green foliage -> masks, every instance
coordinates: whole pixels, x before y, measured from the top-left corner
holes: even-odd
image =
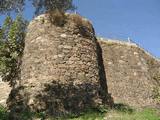
[[[25,0],[0,0],[0,13],[2,13],[3,14],[7,12],[7,13],[11,11],[13,11],[20,12],[23,8],[23,7]]]
[[[44,12],[47,11],[51,11],[58,10],[62,11],[73,10],[75,9],[75,7],[72,3],[73,0],[33,0],[33,4],[36,9],[35,14],[39,14]]]
[[[68,120],[104,120],[105,114],[100,112],[94,111],[90,111],[86,112],[85,114],[83,114],[80,116],[73,118],[68,118]]]
[[[118,109],[114,109],[110,110],[108,108],[106,112],[103,111],[102,113],[99,109],[89,109],[77,116],[78,115],[71,115],[64,117],[55,118],[51,117],[49,118],[47,117],[47,120],[106,120],[104,119],[109,120],[160,120],[160,118],[158,110],[154,109],[150,109],[146,108],[141,110],[134,110],[133,112],[129,113],[125,111],[122,111],[117,108]],[[46,117],[45,113],[34,113],[27,111],[29,112],[24,112],[19,116],[21,120],[27,120],[36,119],[45,120],[46,118],[44,117]],[[8,120],[8,113],[6,109],[4,107],[0,106],[0,120]]]
[[[19,115],[19,119],[26,120],[32,120],[32,118],[34,115],[34,113],[27,111],[23,112],[23,113]]]
[[[159,117],[158,112],[157,110],[149,109],[144,109],[142,110],[137,110],[132,113],[127,113],[116,111],[110,111],[110,112],[106,114],[106,120],[160,120],[160,115]]]
[[[72,3],[72,0],[0,0],[0,13],[2,13],[3,14],[8,12],[8,13],[12,11],[21,12],[22,12],[22,11],[24,7],[26,2],[31,1],[33,5],[35,8],[35,14],[39,14],[47,11],[57,10],[56,9],[64,11],[68,10],[72,10],[76,8],[75,7]]]
[[[46,114],[43,112],[38,112],[40,113],[35,113],[34,117],[35,116],[37,118],[41,118],[41,120],[45,120]]]
[[[14,20],[10,19],[12,18],[8,16],[5,20],[3,25],[2,27],[0,39],[0,72],[2,75],[2,80],[5,81],[9,81],[11,86],[13,86],[16,84],[16,80],[19,79],[20,67],[21,61],[21,57],[23,53],[24,45],[24,40],[26,28],[27,22],[20,16],[19,16]]]
[[[104,117],[106,113],[105,111],[107,110],[103,111],[99,110],[102,108],[94,108],[92,109],[88,109],[83,112],[79,115],[71,114],[67,116],[63,117],[56,118],[56,120],[100,120],[104,120]],[[49,120],[55,120],[54,118],[50,118]]]
[[[0,120],[8,120],[8,113],[6,109],[2,106],[0,104]]]
[[[66,118],[60,118],[57,120],[160,120],[160,118],[158,114],[158,111],[153,109],[150,109],[146,108],[148,109],[139,110],[135,110],[132,112],[120,111],[122,110],[117,109],[107,110],[107,112],[99,112],[101,111],[90,110],[85,112],[79,116],[74,116]],[[56,120],[52,118],[51,118],[48,120]],[[124,107],[120,108],[123,109],[123,108]]]

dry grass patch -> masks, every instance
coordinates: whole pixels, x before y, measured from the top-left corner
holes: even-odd
[[[57,26],[62,26],[60,27],[64,26],[65,22],[66,23],[67,18],[64,12],[59,10],[53,10],[55,11],[51,11],[47,12],[49,13],[49,18],[50,22]]]
[[[77,14],[71,14],[69,17],[70,21],[75,24],[76,30],[78,28],[77,34],[78,33],[79,33],[84,37],[89,38],[93,36],[94,34],[95,36],[95,32],[93,27],[90,21],[85,18],[84,18]]]
[[[90,21],[85,18],[84,18],[78,14],[71,14],[70,16],[71,22],[72,20],[74,24],[75,23],[77,27],[84,27],[89,28],[87,29],[91,32],[93,32],[93,27]]]

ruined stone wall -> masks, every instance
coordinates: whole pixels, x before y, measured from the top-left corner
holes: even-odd
[[[40,112],[46,112],[47,114],[54,115],[58,116],[62,114],[77,113],[91,107],[96,107],[107,104],[109,101],[107,97],[108,94],[106,80],[99,75],[105,71],[100,70],[101,67],[99,61],[97,42],[96,38],[94,36],[94,31],[92,26],[77,26],[72,15],[68,15],[67,23],[62,27],[56,26],[50,23],[48,19],[47,13],[36,18],[29,24],[27,33],[25,41],[25,45],[24,54],[22,61],[21,74],[21,81],[20,86],[22,86],[20,90],[17,89],[17,95],[23,95],[18,97],[23,99],[23,106],[19,107],[18,110],[11,110],[14,111],[21,111],[22,107],[28,107],[31,111]],[[12,102],[18,100],[12,94],[8,103],[9,107],[14,109],[18,104]],[[81,18],[83,23],[89,24],[87,20],[82,18],[78,17],[78,21]],[[10,93],[15,93],[14,90]]]
[[[151,55],[135,44],[133,43],[123,42],[111,40],[99,40],[99,42],[102,48],[103,60],[105,68],[106,75],[109,93],[111,93],[115,103],[122,103],[127,104],[133,106],[141,107],[146,106],[156,105],[155,101],[151,98],[153,98],[153,89],[158,86],[157,82],[153,79],[155,74],[159,72],[160,72],[160,62],[157,58],[157,60],[151,56]]]
[[[111,93],[115,103],[122,103],[134,106],[140,107],[156,105],[157,103],[153,99],[153,89],[159,85],[160,83],[155,80],[155,75],[160,73],[160,61],[154,58],[138,46],[136,44],[111,40],[98,40],[98,43],[94,35],[94,30],[90,22],[83,18],[79,21],[79,17],[75,20],[73,16],[68,14],[67,23],[61,28],[50,23],[46,14],[35,18],[29,25],[25,42],[25,47],[22,66],[21,77],[19,87],[12,89],[7,103],[11,111],[16,112],[23,112],[24,108],[39,112],[44,111],[50,114],[58,115],[73,112],[79,112],[85,108],[90,107],[96,107],[103,104],[109,104],[112,102],[108,93]],[[0,83],[0,103],[4,104],[10,90],[9,85]],[[86,26],[78,26],[84,22]]]

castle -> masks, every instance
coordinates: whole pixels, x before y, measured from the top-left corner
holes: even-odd
[[[96,38],[93,27],[89,21],[75,14],[66,14],[68,20],[64,24],[56,25],[51,24],[48,19],[47,14],[44,14],[37,17],[33,20],[29,24],[25,41],[25,46],[21,69],[21,81],[17,88],[11,90],[7,103],[12,112],[22,111],[28,109],[35,112],[44,111],[49,114],[58,116],[72,112],[77,112],[89,107],[97,107],[102,105],[111,106],[115,103],[122,103],[137,107],[156,106],[159,104],[153,97],[153,91],[159,84],[157,80],[155,80],[155,75],[160,74],[160,61],[152,56],[137,45],[133,43],[111,40],[104,40]],[[8,92],[1,101],[3,104],[8,95]],[[6,93],[10,90],[6,91],[2,88]]]

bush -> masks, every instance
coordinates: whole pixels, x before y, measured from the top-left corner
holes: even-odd
[[[71,14],[70,16],[71,22],[72,20],[74,24],[75,23],[77,27],[83,26],[83,21],[81,16],[77,14]]]
[[[66,22],[66,17],[64,12],[59,10],[53,10],[55,11],[51,11],[47,12],[49,13],[49,18],[50,22],[57,26],[61,26],[60,27],[64,26],[64,25]]]
[[[70,18],[73,22],[74,23],[75,23],[77,27],[82,27],[83,26],[91,30],[90,31],[94,30],[93,29],[92,25],[88,19],[87,21],[87,19],[82,17],[78,14],[72,14],[71,13]]]
[[[76,26],[79,30],[78,32],[83,36],[86,37],[94,37],[95,33],[92,25],[90,21],[85,18],[84,18],[77,14],[71,14],[70,17],[71,20]]]

